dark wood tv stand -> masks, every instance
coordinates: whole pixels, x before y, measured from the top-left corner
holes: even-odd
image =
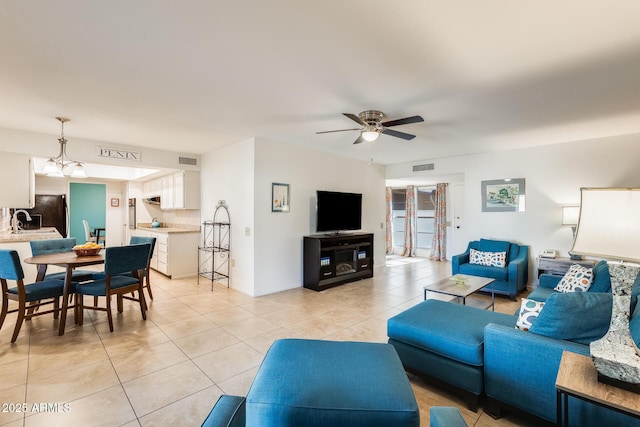
[[[319,291],[353,281],[373,277],[373,234],[366,233],[365,233],[320,235],[304,236],[303,253],[304,287],[312,290]]]

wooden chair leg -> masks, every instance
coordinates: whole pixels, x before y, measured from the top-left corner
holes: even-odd
[[[139,300],[141,311],[142,317],[146,322],[146,311],[147,307],[144,295],[144,291],[142,285],[143,284],[140,284],[139,291]]]
[[[119,313],[122,313],[123,311],[123,298],[122,294],[117,294],[116,299],[117,297],[117,309]]]
[[[54,319],[58,319],[59,318],[60,308],[60,304],[59,297],[55,297],[53,305],[54,305],[54,310],[55,310],[53,314]]]
[[[108,320],[110,332],[113,332],[113,323],[111,309],[111,297],[112,296],[108,295],[106,297],[106,303]]]
[[[150,275],[149,271],[147,271],[145,272],[146,282],[146,287],[149,294],[149,298],[153,301],[153,297],[150,282]]]
[[[8,298],[4,295],[3,294],[2,303],[2,308],[0,314],[0,329],[1,329],[4,323],[8,310]]]
[[[22,324],[25,316],[26,308],[24,301],[20,301],[19,303],[18,316],[14,330],[14,332],[12,338],[11,343],[14,343],[17,339]]]

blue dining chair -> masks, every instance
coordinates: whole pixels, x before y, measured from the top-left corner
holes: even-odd
[[[150,299],[153,300],[153,297],[150,284],[150,262],[153,255],[154,250],[156,242],[156,238],[154,237],[135,236],[131,236],[130,241],[130,245],[145,244],[151,244],[150,249],[148,257],[147,266],[144,271],[143,279],[145,279],[142,287],[147,289]]]
[[[63,294],[64,286],[64,280],[52,279],[40,281],[30,284],[24,284],[24,274],[17,251],[8,249],[0,249],[0,283],[2,290],[2,308],[0,312],[0,329],[3,325],[7,314],[17,312],[18,314],[11,342],[14,343],[17,339],[22,324],[25,319],[29,320],[33,317],[53,313],[56,320],[60,312],[60,298]],[[54,309],[34,312],[33,308],[37,308],[52,303]],[[8,304],[9,300],[17,301],[18,305],[16,309],[8,310]],[[8,281],[15,281],[17,286],[10,288],[8,287]],[[73,292],[76,284],[72,283],[69,292]]]
[[[132,299],[139,302],[143,319],[146,320],[146,304],[142,285],[144,270],[148,263],[150,244],[141,244],[116,247],[105,248],[104,278],[96,275],[96,279],[76,286],[81,316],[84,308],[107,312],[110,332],[113,332],[113,322],[111,310],[111,295],[117,295],[117,312],[123,312],[123,299]],[[94,306],[84,306],[83,295],[94,296]],[[106,307],[99,307],[95,297],[106,297]],[[138,298],[127,297],[125,294],[138,292]]]
[[[62,238],[58,239],[38,240],[30,240],[31,251],[33,256],[55,253],[66,252],[71,252],[76,244],[76,238]],[[74,269],[72,273],[72,280],[76,282],[81,282],[91,280],[94,271],[88,270]],[[41,278],[45,280],[54,279],[65,279],[66,272],[62,272],[50,273]],[[40,277],[40,272],[37,273]]]

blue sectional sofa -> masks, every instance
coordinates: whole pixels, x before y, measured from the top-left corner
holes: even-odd
[[[486,277],[495,279],[493,285],[495,293],[506,295],[511,299],[515,301],[517,294],[525,288],[528,282],[529,258],[529,247],[506,241],[493,240],[489,239],[482,239],[478,241],[471,241],[464,253],[452,257],[452,274],[464,274],[468,275]],[[470,263],[471,249],[484,253],[506,253],[506,265],[503,267],[482,265],[475,263]]]
[[[389,343],[395,347],[406,369],[438,380],[463,391],[465,395],[486,398],[485,411],[498,416],[503,408],[515,408],[551,422],[557,421],[555,381],[563,350],[589,355],[589,343],[605,334],[610,322],[612,299],[611,292],[590,292],[556,293],[545,287],[537,296],[547,295],[544,308],[529,331],[515,329],[518,314],[510,315],[480,310],[473,307],[428,299],[388,320]],[[569,419],[572,426],[639,426],[640,421],[614,411],[571,398]],[[634,304],[636,298],[632,298],[633,310],[630,323],[631,335],[640,346],[640,304]],[[605,283],[593,283],[606,289],[610,287],[607,264],[601,264],[595,272]],[[541,278],[541,283],[551,284],[560,277]],[[637,278],[634,287],[634,296],[640,292],[640,282]]]

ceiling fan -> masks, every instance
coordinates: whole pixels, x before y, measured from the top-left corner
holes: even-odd
[[[360,135],[353,144],[358,144],[364,141],[375,141],[381,133],[407,140],[415,139],[415,135],[388,129],[390,127],[421,122],[425,120],[418,115],[390,121],[382,122],[384,115],[382,112],[375,110],[366,110],[357,115],[349,113],[342,113],[347,117],[361,125],[363,128],[358,128],[337,130],[316,132],[316,134],[360,130]]]

